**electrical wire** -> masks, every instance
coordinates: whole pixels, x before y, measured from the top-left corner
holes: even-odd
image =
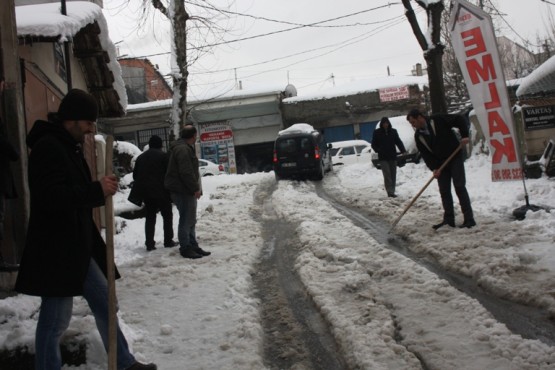
[[[357,22],[357,23],[342,25],[321,25],[318,23],[324,23],[343,18],[361,14],[366,12],[375,10],[393,5],[398,5],[402,3],[395,2],[393,3],[389,3],[386,5],[380,6],[376,8],[369,9],[344,16],[312,24],[304,24],[285,21],[277,20],[269,18],[242,13],[229,11],[217,8],[211,6],[207,6],[198,4],[189,4],[191,5],[203,8],[212,10],[216,10],[220,12],[233,15],[237,15],[245,17],[252,18],[256,20],[264,20],[270,22],[290,25],[306,27],[338,28],[372,25],[385,22],[388,20],[376,21],[378,22],[363,23]]]

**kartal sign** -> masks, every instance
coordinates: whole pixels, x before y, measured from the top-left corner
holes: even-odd
[[[514,123],[501,63],[499,56],[491,19],[488,14],[479,8],[463,0],[455,0],[450,17],[449,28],[451,32],[451,41],[465,80],[473,106],[485,136],[488,139],[492,155],[492,181],[501,181],[520,180],[523,176],[516,145]]]

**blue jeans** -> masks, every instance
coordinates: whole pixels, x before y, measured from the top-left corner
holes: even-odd
[[[60,338],[69,325],[72,314],[73,297],[42,297],[40,312],[36,332],[35,346],[36,353],[35,366],[36,370],[60,370],[62,364],[60,350]],[[106,351],[108,351],[108,301],[107,280],[95,261],[92,258],[84,284],[84,291],[83,296],[87,301],[95,319],[96,325],[102,339]],[[117,369],[126,369],[133,365],[136,361],[134,357],[129,351],[127,341],[117,324]]]
[[[197,200],[194,195],[188,195],[180,193],[172,193],[171,194],[172,201],[177,207],[179,214],[178,233],[178,238],[180,246],[180,251],[183,252],[188,248],[198,246],[195,229],[196,223]]]

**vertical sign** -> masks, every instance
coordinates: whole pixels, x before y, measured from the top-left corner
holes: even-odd
[[[452,45],[463,74],[472,103],[485,136],[488,140],[492,156],[492,181],[506,181],[523,179],[522,169],[516,145],[514,122],[502,67],[491,20],[487,13],[464,0],[454,0],[454,4],[451,12],[449,24]]]
[[[201,157],[214,163],[223,165],[227,173],[237,173],[232,126],[226,122],[222,122],[220,123],[215,123],[201,124],[199,128],[200,134]]]

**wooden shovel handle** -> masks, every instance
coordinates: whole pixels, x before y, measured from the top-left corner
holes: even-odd
[[[411,206],[412,206],[419,197],[430,184],[434,179],[434,174],[432,176],[417,194],[413,198],[410,202],[392,224],[392,225],[388,233],[392,233],[391,232]],[[443,163],[439,168],[438,171],[442,171],[445,167],[463,147],[462,142],[453,152]]]
[[[106,197],[105,206],[106,238],[107,281],[108,285],[108,370],[117,370],[117,319],[116,300],[115,277],[114,246],[114,223],[113,202],[112,195]],[[113,174],[113,138],[110,134],[106,139],[105,175],[109,176]]]

